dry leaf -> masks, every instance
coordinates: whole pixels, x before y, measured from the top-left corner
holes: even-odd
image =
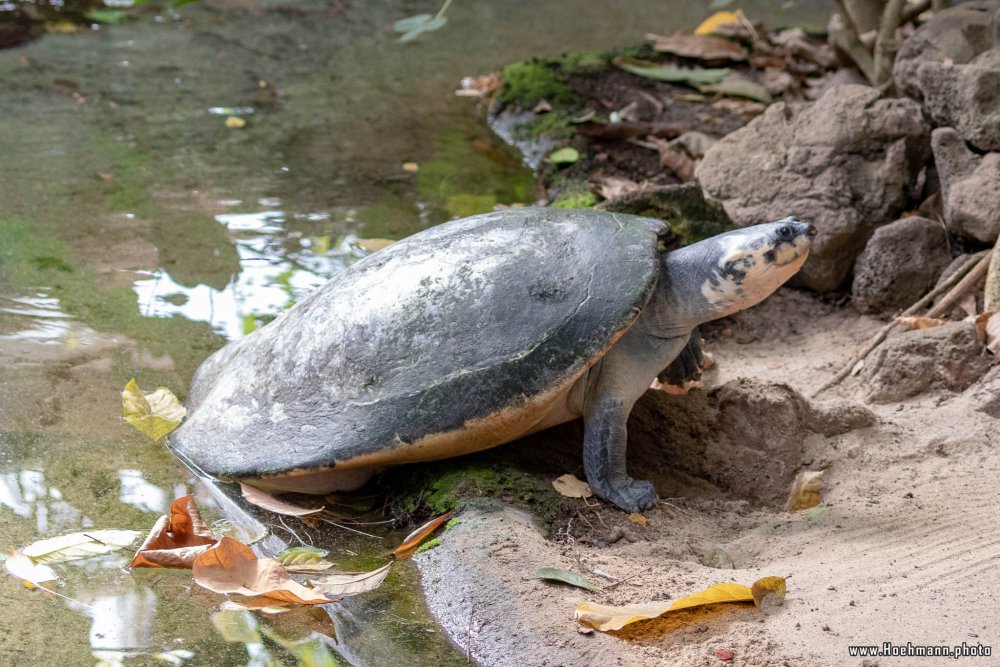
[[[825,471],[801,471],[796,475],[786,506],[787,511],[793,511],[812,508],[819,504],[821,489],[821,477]]]
[[[575,620],[602,631],[618,630],[629,624],[658,617],[669,612],[712,604],[738,602],[751,602],[755,599],[751,587],[733,583],[724,583],[714,585],[696,594],[672,602],[657,602],[617,607],[597,604],[587,601],[578,604],[575,611]],[[770,592],[776,592],[777,584],[773,580],[780,580],[783,585],[785,580],[777,577],[768,577],[757,582],[765,582],[764,587]]]
[[[995,358],[1000,359],[1000,317],[990,317],[986,323],[986,347],[994,354]]]
[[[670,170],[683,182],[690,182],[694,177],[695,162],[683,151],[674,147],[666,140],[651,136],[646,139],[655,145],[660,155],[660,162],[661,166]]]
[[[410,558],[421,543],[450,518],[452,512],[450,511],[426,523],[411,533],[391,554],[396,558],[401,560]]]
[[[740,24],[744,17],[743,13],[740,9],[734,12],[724,11],[715,13],[704,21],[695,29],[693,34],[698,35],[708,35],[713,33],[721,26],[729,24]]]
[[[909,329],[925,329],[940,326],[947,323],[946,320],[921,316],[901,316],[895,318],[895,322]]]
[[[593,495],[592,491],[588,483],[577,478],[573,475],[569,474],[565,474],[553,481],[552,485],[558,493],[564,496],[572,498],[588,498]]]
[[[196,557],[216,544],[217,540],[211,530],[203,521],[198,508],[192,496],[187,495],[177,499],[172,503],[170,516],[161,516],[158,520],[132,560],[131,567],[191,568]]]
[[[265,607],[271,605],[304,604],[323,604],[335,601],[294,581],[282,565],[273,559],[258,559],[250,548],[230,538],[224,537],[216,545],[198,556],[193,563],[192,572],[195,582],[207,589],[218,593],[243,595],[251,599],[239,600],[242,605],[253,607]]]
[[[970,292],[960,301],[959,306],[964,313],[969,316],[975,318],[978,312],[976,300],[976,295],[974,292]]]
[[[140,531],[124,530],[92,530],[36,541],[20,551],[37,563],[52,563],[65,562],[102,554],[130,546],[140,534]]]
[[[151,394],[143,394],[133,378],[126,386],[122,393],[124,419],[153,440],[158,441],[178,427],[186,414],[186,410],[168,389],[161,387]]]
[[[9,573],[18,578],[35,586],[39,586],[45,582],[57,580],[59,576],[47,565],[36,563],[30,558],[22,553],[15,552],[8,557],[4,562],[4,567]]]
[[[411,173],[415,173],[419,171],[419,164],[415,162],[406,162],[402,164],[402,169],[407,172]]]
[[[458,96],[479,97],[481,98],[490,95],[500,87],[502,82],[499,73],[495,72],[487,75],[476,77],[464,77],[461,81],[461,88],[454,93]]]
[[[596,586],[585,578],[578,574],[561,568],[546,567],[536,569],[536,575],[543,579],[558,581],[574,586],[596,592],[598,590]]]
[[[637,513],[630,513],[628,516],[628,520],[633,523],[640,525],[645,528],[648,524],[647,518],[641,514]]]
[[[613,199],[634,191],[640,189],[640,185],[629,179],[617,176],[599,176],[592,179],[591,184],[604,199]]]
[[[655,51],[688,58],[693,58],[710,61],[725,60],[739,61],[746,60],[748,56],[747,50],[738,43],[726,38],[704,34],[686,35],[678,33],[673,35],[667,36],[648,34],[645,39],[653,41],[653,47]]]
[[[293,516],[309,516],[317,514],[323,511],[323,507],[314,509],[302,508],[283,501],[251,485],[241,482],[240,485],[243,497],[249,502],[254,505],[278,514]]]
[[[225,121],[225,127],[232,129],[239,129],[245,127],[247,123],[245,119],[235,116],[228,116]]]
[[[378,569],[370,572],[352,573],[334,573],[315,579],[309,579],[309,583],[317,590],[330,597],[345,597],[371,591],[378,587],[386,577],[391,566],[391,562]]]

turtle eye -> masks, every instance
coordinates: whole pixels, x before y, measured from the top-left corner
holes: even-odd
[[[783,226],[779,228],[778,233],[779,237],[783,239],[790,239],[793,234],[791,227],[787,225],[783,225]]]

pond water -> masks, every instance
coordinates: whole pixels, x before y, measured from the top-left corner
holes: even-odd
[[[454,1],[445,28],[406,45],[389,28],[397,18],[438,9],[425,1],[358,2],[346,0],[205,0],[174,9],[152,1],[113,25],[92,25],[80,17],[99,3],[42,2],[28,17],[48,31],[36,40],[0,51],[0,551],[17,548],[41,537],[94,528],[147,530],[175,497],[194,491],[214,519],[228,517],[252,532],[257,522],[226,494],[198,485],[178,461],[120,421],[120,390],[134,376],[142,387],[168,386],[183,398],[195,368],[215,349],[252,331],[386,239],[393,240],[454,217],[536,199],[533,175],[488,130],[474,101],[453,96],[462,76],[485,73],[517,59],[636,43],[647,33],[689,29],[711,12],[698,2]],[[0,578],[0,665],[202,665],[465,664],[465,655],[450,643],[423,608],[416,568],[403,562],[379,591],[332,609],[340,643],[324,642],[308,622],[259,622],[245,612],[218,613],[220,597],[195,587],[187,571],[129,571],[123,554],[59,566],[61,598],[25,589],[11,577]],[[373,567],[396,536],[383,531],[380,538],[278,523],[264,551],[305,540],[330,549],[340,567]],[[776,24],[815,20],[827,11],[824,2],[782,4],[762,0],[741,4],[745,12]],[[25,21],[24,3],[0,3],[0,22]],[[244,121],[243,127],[227,127],[230,116]]]

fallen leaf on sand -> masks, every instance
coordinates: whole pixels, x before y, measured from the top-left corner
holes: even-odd
[[[648,521],[646,517],[641,514],[637,513],[630,513],[628,516],[628,520],[633,523],[637,524],[645,528],[648,526]]]
[[[202,519],[198,508],[192,496],[187,495],[177,499],[172,503],[170,515],[160,517],[132,560],[131,567],[191,568],[196,557],[217,543],[217,539]]]
[[[948,322],[942,319],[919,316],[900,316],[895,318],[895,322],[909,329],[924,329],[931,328],[943,325]]]
[[[4,562],[4,567],[9,573],[18,578],[35,586],[39,586],[45,582],[57,580],[58,576],[51,568],[46,565],[37,563],[27,556],[22,553],[15,552],[8,557]]]
[[[22,549],[21,553],[38,563],[54,563],[71,561],[110,552],[130,546],[140,534],[140,531],[124,530],[93,530],[84,532],[79,532],[38,541]]]
[[[122,393],[124,419],[153,440],[158,441],[178,427],[186,414],[186,410],[176,397],[168,389],[161,387],[151,394],[143,394],[133,378],[126,386]]]
[[[322,576],[315,579],[309,579],[309,583],[317,590],[330,597],[345,597],[355,595],[373,590],[379,586],[387,576],[392,563],[388,563],[382,567],[370,572],[350,573],[334,573]]]
[[[825,471],[800,471],[796,476],[792,486],[786,506],[787,511],[793,511],[812,508],[819,504],[822,484],[820,479]]]
[[[655,602],[637,605],[619,606],[601,605],[586,601],[578,604],[575,611],[575,620],[601,631],[618,630],[629,624],[658,617],[669,612],[712,604],[756,601],[751,587],[734,583],[723,583],[714,585],[696,594],[671,602]],[[772,593],[784,599],[784,580],[777,577],[768,577],[757,582],[765,582],[763,594]],[[776,582],[769,580],[780,580],[782,584],[780,591]]]
[[[329,569],[334,563],[325,559],[329,552],[325,550],[307,546],[301,546],[287,549],[275,555],[274,558],[290,572],[315,572]]]
[[[224,537],[214,547],[199,555],[193,563],[192,572],[195,582],[211,591],[224,594],[238,594],[250,598],[237,601],[247,606],[264,607],[271,605],[304,604],[323,604],[335,601],[312,589],[306,587],[293,580],[283,566],[274,559],[258,559],[249,547],[230,538]]]
[[[303,508],[296,506],[281,500],[251,485],[241,482],[240,485],[243,497],[252,504],[275,513],[290,516],[309,516],[317,514],[323,511],[323,507],[313,509]]]
[[[726,11],[721,11],[714,14],[701,23],[694,31],[694,35],[708,35],[713,33],[721,26],[729,24],[740,24],[744,16],[742,10],[738,10],[734,12]]]
[[[596,592],[598,590],[595,585],[580,575],[561,568],[547,567],[543,567],[536,570],[536,575],[543,579],[557,581],[581,588]]]
[[[572,498],[588,498],[593,495],[592,491],[588,483],[577,478],[573,475],[569,474],[565,474],[553,481],[552,485],[558,493],[564,496]]]
[[[411,533],[392,553],[395,558],[402,560],[410,558],[421,543],[450,518],[452,512],[450,511],[426,523]]]
[[[677,56],[711,61],[724,60],[741,61],[747,59],[748,55],[747,50],[738,43],[726,38],[701,34],[687,35],[678,33],[670,36],[647,34],[646,39],[653,42],[653,49],[658,52],[669,53]]]

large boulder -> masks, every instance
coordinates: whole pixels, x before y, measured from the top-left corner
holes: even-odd
[[[940,178],[945,222],[954,234],[989,244],[994,243],[1000,234],[1000,218],[997,214],[1000,209],[1000,152],[992,152],[982,155],[969,149],[959,134],[953,128],[937,128],[932,135],[932,144],[935,161]]]
[[[995,47],[980,54],[964,65],[930,62],[922,63],[918,69],[919,84],[924,98],[924,107],[937,126],[953,126],[963,138],[981,150],[1000,150],[1000,47]]]
[[[933,328],[908,331],[888,340],[872,353],[865,363],[863,374],[867,387],[867,400],[881,403],[901,400],[914,396],[934,387],[941,387],[956,392],[963,391],[982,377],[992,363],[977,335],[974,324],[967,322],[955,322]]]
[[[997,7],[995,0],[973,0],[937,13],[903,42],[894,62],[893,76],[897,91],[916,99],[922,99],[923,95],[918,76],[919,67],[925,63],[940,63],[950,62],[957,65],[967,64],[978,55],[994,46],[994,37],[991,28],[991,20]]]
[[[946,231],[940,223],[926,218],[911,216],[897,221],[876,230],[855,264],[852,291],[853,303],[860,312],[871,313],[907,307],[916,301],[934,286],[938,277],[951,260]]]
[[[742,227],[793,214],[815,224],[819,230],[810,256],[797,282],[822,292],[837,289],[849,275],[855,260],[876,225],[893,219],[910,201],[916,177],[929,153],[929,127],[923,118],[919,104],[909,99],[883,99],[878,91],[868,86],[843,85],[831,89],[816,102],[796,107],[783,103],[774,104],[747,126],[724,137],[707,152],[695,173],[708,195],[720,201],[735,224]]]

